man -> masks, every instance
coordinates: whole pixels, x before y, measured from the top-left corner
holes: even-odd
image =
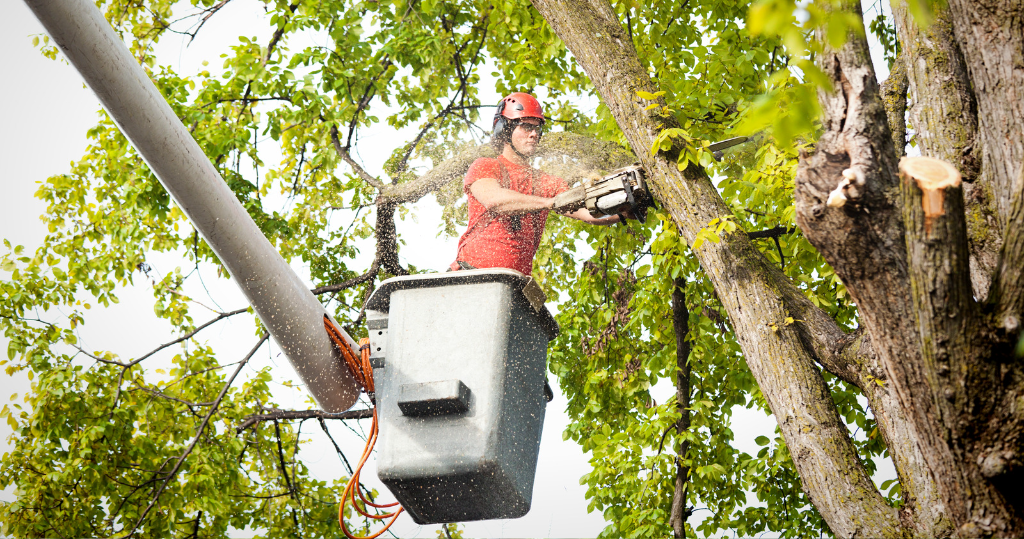
[[[554,196],[569,189],[565,181],[532,168],[529,163],[541,138],[545,119],[540,103],[531,95],[517,92],[505,97],[498,105],[493,122],[492,145],[499,154],[498,158],[479,158],[471,166],[465,175],[464,190],[469,198],[469,223],[466,231],[460,238],[456,260],[451,266],[451,270],[498,267],[510,268],[527,275],[532,274],[532,262],[542,235],[548,213],[554,208]],[[593,218],[587,209],[580,209],[567,216],[595,225],[608,225],[620,222],[621,217]]]

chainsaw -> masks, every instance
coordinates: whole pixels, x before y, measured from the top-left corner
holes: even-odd
[[[646,173],[639,163],[615,170],[599,179],[586,181],[581,185],[557,195],[554,200],[554,210],[563,213],[571,213],[585,206],[594,218],[622,214],[628,212],[639,221],[645,222],[647,210],[655,206],[655,202],[646,180]],[[717,160],[721,159],[723,150],[747,141],[748,137],[736,137],[712,144],[708,147]]]

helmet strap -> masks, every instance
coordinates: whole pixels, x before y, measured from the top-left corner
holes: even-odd
[[[516,154],[528,162],[529,161],[529,157],[524,154],[517,149],[511,139],[511,137],[509,137],[508,142],[509,145]]]

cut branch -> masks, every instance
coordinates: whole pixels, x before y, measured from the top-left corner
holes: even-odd
[[[953,432],[959,411],[967,405],[966,381],[963,377],[968,366],[971,347],[964,322],[977,314],[969,277],[967,242],[960,174],[950,165],[940,160],[923,157],[905,157],[900,163],[906,227],[912,295],[922,341],[922,356],[925,376],[929,377],[929,387],[944,394],[933,396],[940,419],[946,430]]]
[[[265,421],[305,419],[337,419],[341,420],[364,419],[372,417],[372,410],[366,409],[364,410],[350,410],[345,412],[335,413],[327,412],[320,410],[276,410],[272,412],[264,414],[259,414],[247,416],[241,424],[236,428],[236,432],[241,432],[260,422]]]
[[[187,340],[191,338],[204,329],[219,321],[232,316],[246,312],[249,308],[243,308],[232,311],[220,313],[217,317],[208,321],[200,326],[180,337],[172,341],[161,345],[147,353],[129,362],[125,362],[103,358],[90,353],[76,344],[72,344],[72,346],[90,358],[100,362],[119,366],[126,369],[134,366],[157,353],[169,347]]]

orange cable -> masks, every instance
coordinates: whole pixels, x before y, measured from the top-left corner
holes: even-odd
[[[363,453],[353,473],[345,487],[339,508],[338,521],[347,538],[352,539],[375,539],[388,530],[404,510],[397,501],[386,504],[378,504],[368,500],[358,487],[361,470],[371,454],[379,433],[378,418],[375,401],[372,410],[372,426]],[[370,359],[369,338],[364,338],[359,341],[361,355],[358,359],[346,342],[341,332],[325,314],[324,316],[324,326],[331,339],[339,348],[350,372],[363,391],[367,392],[373,401],[375,387]],[[349,531],[344,521],[344,508],[347,503],[351,503],[352,507],[362,516],[377,520],[390,519],[384,527],[374,534],[367,536],[358,536]],[[363,509],[367,507],[381,509],[398,506],[397,511],[381,514],[371,514]],[[359,500],[355,499],[358,492]],[[362,502],[362,509],[358,502]]]

